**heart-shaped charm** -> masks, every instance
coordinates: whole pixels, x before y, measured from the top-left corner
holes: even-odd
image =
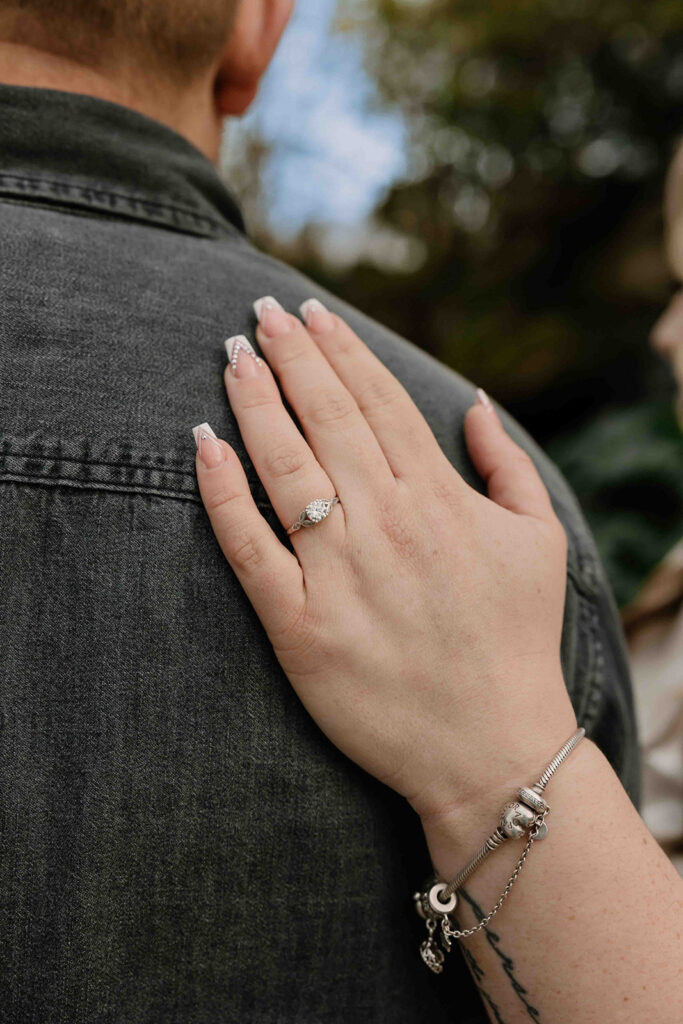
[[[423,942],[420,948],[420,953],[424,962],[433,973],[440,974],[443,970],[443,965],[445,957],[443,952],[431,937]]]

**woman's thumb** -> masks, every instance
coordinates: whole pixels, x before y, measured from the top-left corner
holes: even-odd
[[[505,431],[501,421],[487,394],[479,388],[477,395],[477,403],[468,412],[465,419],[465,437],[470,456],[477,471],[486,483],[490,499],[513,512],[546,520],[554,515],[548,492],[536,468],[528,454],[513,441]]]

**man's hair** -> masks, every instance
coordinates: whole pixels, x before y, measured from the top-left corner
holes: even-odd
[[[31,46],[96,67],[108,67],[126,59],[146,66],[179,84],[185,84],[207,69],[218,56],[229,34],[238,0],[0,0],[0,39]]]

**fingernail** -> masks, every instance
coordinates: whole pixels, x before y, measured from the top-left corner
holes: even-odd
[[[493,405],[488,395],[482,388],[478,388],[476,393],[478,401],[488,412],[495,412]]]
[[[226,339],[225,346],[233,376],[241,378],[257,376],[264,362],[257,356],[252,345],[243,334]]]
[[[204,465],[208,468],[213,468],[223,462],[225,457],[224,450],[219,443],[214,432],[208,423],[203,423],[193,428],[193,432],[199,456]]]
[[[300,312],[307,328],[315,333],[323,333],[331,330],[334,326],[334,320],[331,314],[319,300],[312,298],[303,303],[300,307]]]
[[[253,307],[262,330],[266,337],[272,337],[276,335],[289,333],[293,329],[291,321],[283,308],[277,300],[270,295],[256,300]]]

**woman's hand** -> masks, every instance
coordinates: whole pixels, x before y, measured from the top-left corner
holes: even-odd
[[[559,652],[566,578],[566,538],[530,458],[510,440],[484,394],[466,415],[465,434],[472,461],[488,486],[488,499],[467,485],[446,458],[423,417],[403,387],[344,322],[313,300],[303,307],[307,327],[269,298],[257,302],[259,344],[271,368],[254,354],[246,338],[230,339],[225,385],[248,452],[283,526],[289,528],[312,499],[340,497],[325,521],[291,534],[294,555],[276,536],[256,508],[236,453],[205,426],[196,429],[198,485],[219,544],[265,627],[279,661],[305,707],[334,744],[367,771],[406,797],[425,821],[480,803],[490,817],[491,788],[525,781],[574,730],[577,722],[562,677]],[[284,407],[274,374],[303,428],[304,438]]]

